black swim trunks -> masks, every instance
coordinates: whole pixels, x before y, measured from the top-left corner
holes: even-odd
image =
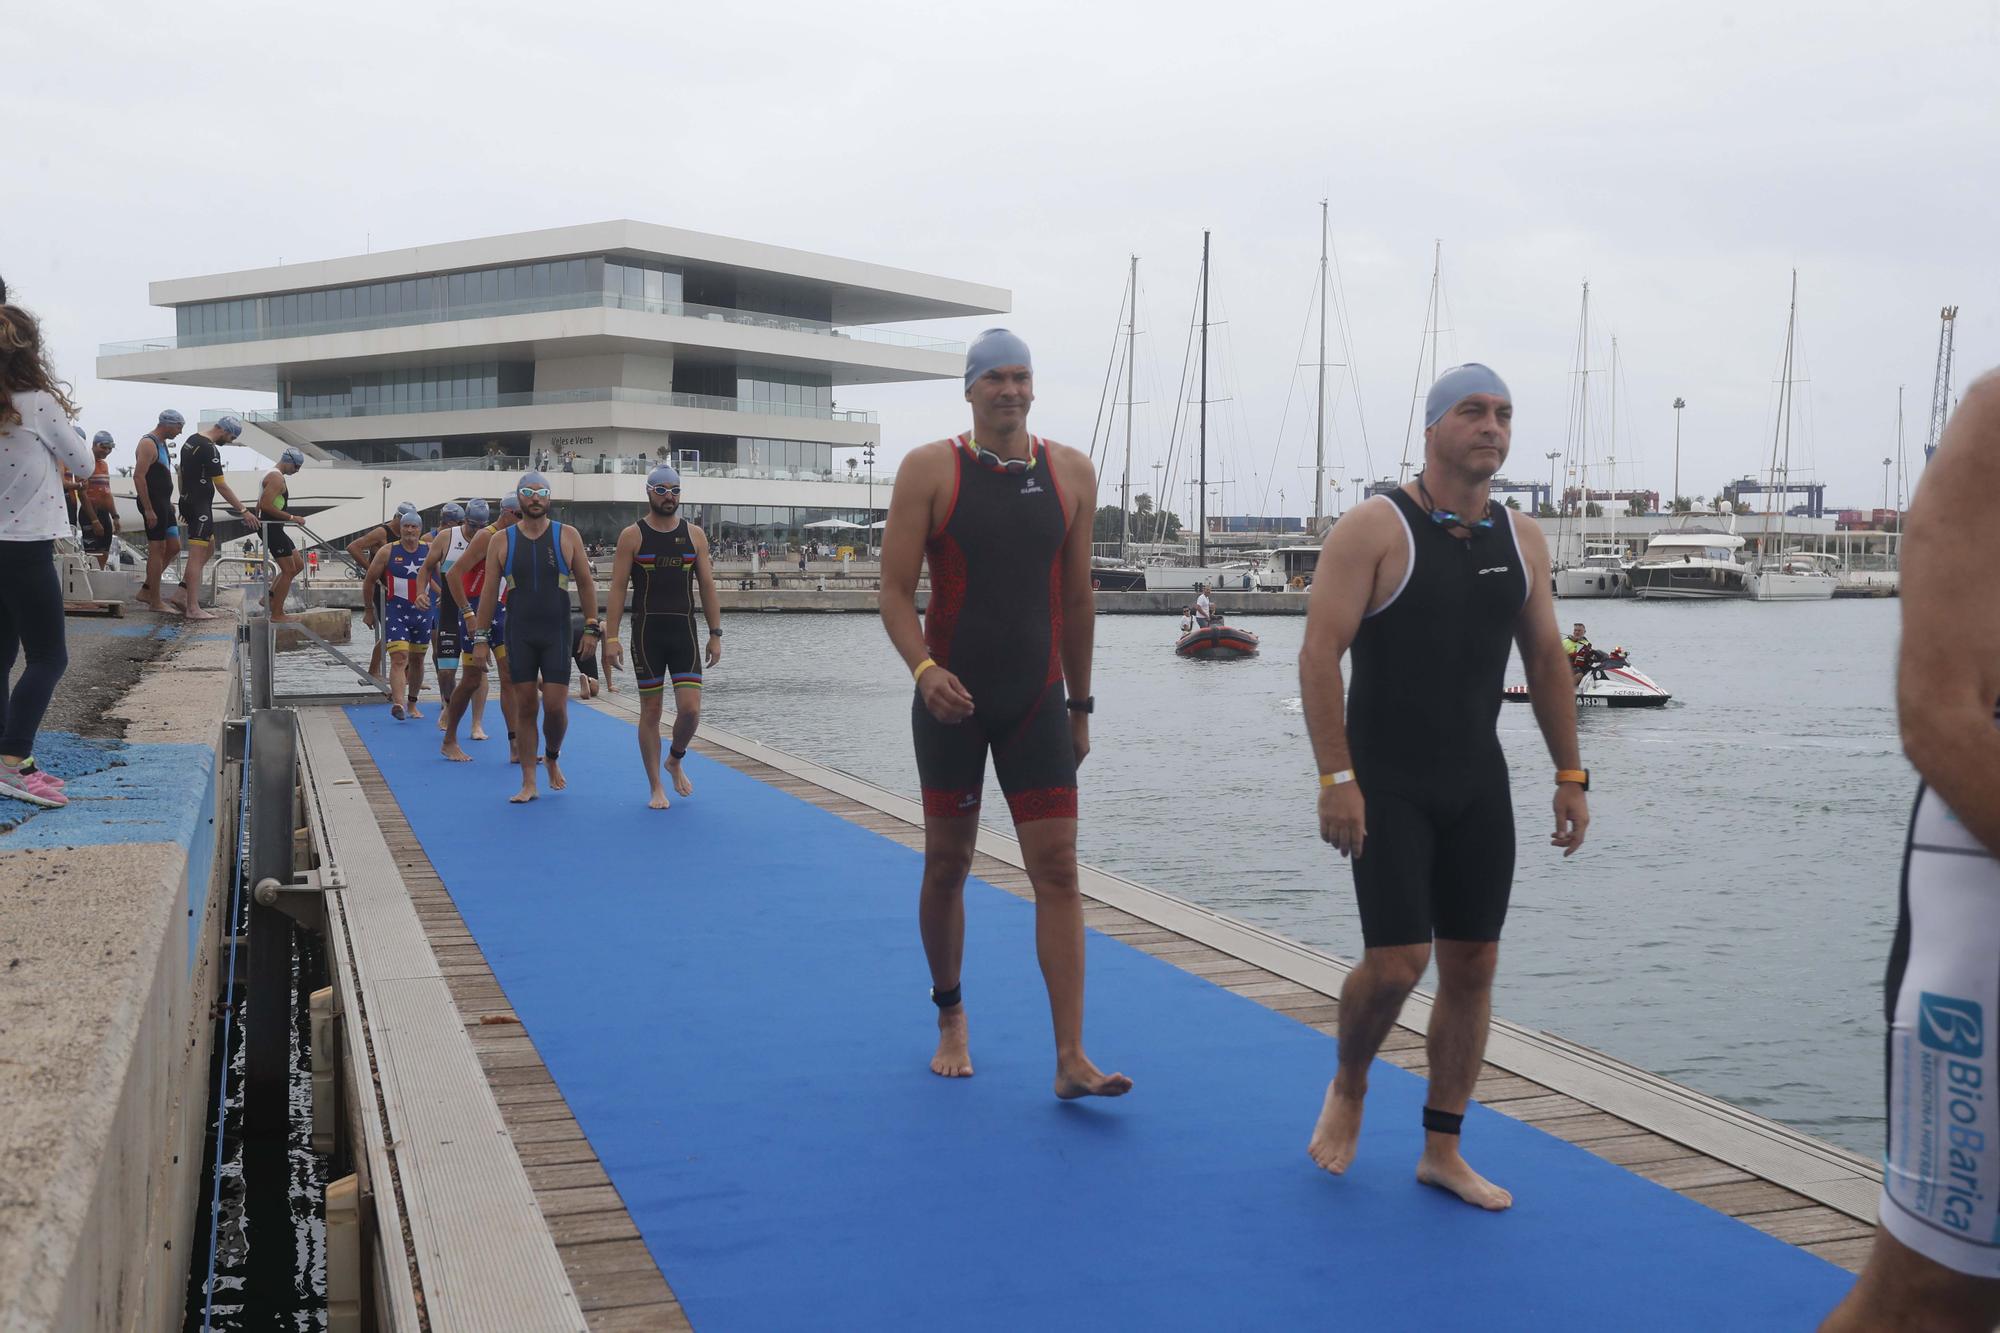
[[[982,461],[971,452],[970,437],[959,437],[953,448],[957,479],[952,509],[925,545],[932,593],[925,619],[926,644],[933,661],[957,675],[975,701],[975,714],[959,724],[943,724],[931,716],[918,691],[912,707],[912,730],[926,816],[974,816],[980,808],[987,752],[1016,823],[1077,816],[1077,775],[1060,655],[1062,624],[1061,554],[1070,519],[1043,440],[1033,439],[1028,470],[1011,472]]]
[[[1409,563],[1404,582],[1388,602],[1364,618],[1353,642],[1347,722],[1354,771],[1365,803],[1366,837],[1353,871],[1365,943],[1370,948],[1425,943],[1437,938],[1489,943],[1500,937],[1510,897],[1516,849],[1508,770],[1496,731],[1508,656],[1530,585],[1507,508],[1489,503],[1490,525],[1459,539],[1400,489],[1382,500],[1397,508]]]
[[[262,533],[269,553],[274,557],[282,558],[296,553],[297,546],[289,536],[286,525],[281,522],[266,522],[262,526]]]

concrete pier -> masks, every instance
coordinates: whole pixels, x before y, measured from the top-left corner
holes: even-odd
[[[43,757],[68,780],[69,807],[29,814],[6,802],[9,827],[0,837],[0,1245],[0,1328],[11,1330],[172,1329],[181,1325],[210,1102],[209,1071],[218,970],[216,916],[227,896],[236,826],[236,764],[227,757],[226,720],[241,713],[231,618],[193,625],[135,623],[133,629],[172,640],[126,696],[107,705],[124,726],[124,741],[76,741],[46,731]]]

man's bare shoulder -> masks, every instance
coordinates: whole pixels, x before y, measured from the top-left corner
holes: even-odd
[[[1506,508],[1506,514],[1524,556],[1546,558],[1548,551],[1547,538],[1540,524],[1530,516],[1518,510]]]
[[[1329,530],[1323,543],[1323,550],[1343,549],[1351,551],[1372,547],[1381,547],[1401,538],[1404,527],[1401,513],[1392,502],[1383,497],[1373,497],[1346,511]]]
[[[897,466],[897,485],[903,485],[906,479],[913,484],[931,485],[950,475],[954,467],[955,439],[940,439],[917,446],[908,452]]]
[[[1052,466],[1068,477],[1094,482],[1095,478],[1094,468],[1088,455],[1081,450],[1052,440],[1044,439],[1043,443],[1047,448]]]

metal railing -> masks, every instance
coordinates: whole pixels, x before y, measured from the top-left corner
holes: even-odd
[[[574,310],[614,309],[958,355],[966,349],[962,342],[878,327],[841,325],[799,317],[603,292],[577,293],[433,307],[428,309],[190,334],[181,334],[101,344],[99,355],[112,356],[405,327],[477,319]]]

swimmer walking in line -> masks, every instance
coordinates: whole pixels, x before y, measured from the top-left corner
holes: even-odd
[[[699,722],[704,668],[718,665],[722,656],[720,613],[707,540],[702,530],[679,513],[682,484],[677,470],[662,464],[647,477],[648,512],[621,532],[615,550],[611,589],[605,612],[605,661],[607,676],[623,662],[618,628],[629,581],[633,591],[633,667],[640,696],[639,749],[651,788],[650,809],[667,809],[671,805],[661,781],[660,735],[664,688],[671,682],[676,711],[666,769],[679,796],[691,796],[694,789],[682,766]],[[708,629],[705,655],[699,648],[695,633],[695,584]]]
[[[1060,1098],[1124,1095],[1134,1084],[1125,1074],[1102,1072],[1084,1051],[1085,935],[1076,861],[1077,767],[1087,754],[1094,619],[1090,546],[1097,480],[1085,454],[1029,435],[1026,422],[1035,393],[1028,347],[1007,329],[982,332],[968,350],[964,381],[974,429],[913,450],[896,478],[883,541],[881,616],[892,643],[913,675],[912,728],[924,809],[925,846],[919,917],[940,1036],[930,1068],[944,1078],[973,1074],[960,976],[965,924],[963,885],[971,867],[988,752],[1009,805],[1034,891],[1037,951],[1049,1000],[1056,1049],[1055,1094]],[[932,598],[921,622],[914,602],[918,575],[928,560]]]
[[[1510,645],[1519,645],[1537,722],[1555,764],[1554,844],[1567,857],[1583,843],[1589,774],[1579,763],[1573,678],[1556,628],[1546,542],[1540,528],[1490,499],[1490,483],[1510,449],[1512,405],[1506,385],[1488,367],[1467,363],[1441,375],[1426,397],[1425,468],[1410,485],[1349,510],[1325,537],[1310,596],[1300,672],[1305,715],[1320,778],[1318,820],[1321,836],[1351,861],[1365,947],[1340,996],[1338,1071],[1326,1092],[1307,1152],[1322,1169],[1341,1175],[1355,1159],[1370,1065],[1435,951],[1439,980],[1428,1031],[1429,1087],[1422,1118],[1426,1138],[1416,1178],[1488,1211],[1508,1208],[1513,1195],[1473,1171],[1460,1153],[1461,1124],[1484,1056],[1500,936],[1514,877],[1515,841],[1508,768],[1496,730]],[[1351,647],[1353,682],[1343,702],[1340,659]]]
[[[559,765],[560,749],[566,734],[568,691],[572,666],[569,589],[573,578],[585,618],[585,648],[594,651],[600,633],[595,583],[582,539],[573,527],[550,518],[553,489],[541,472],[524,473],[516,488],[521,520],[489,543],[482,589],[472,637],[475,663],[484,668],[503,581],[507,600],[505,686],[513,695],[518,736],[515,746],[523,784],[509,802],[519,804],[537,799],[537,711],[542,712],[543,754],[552,792],[567,788]]]

